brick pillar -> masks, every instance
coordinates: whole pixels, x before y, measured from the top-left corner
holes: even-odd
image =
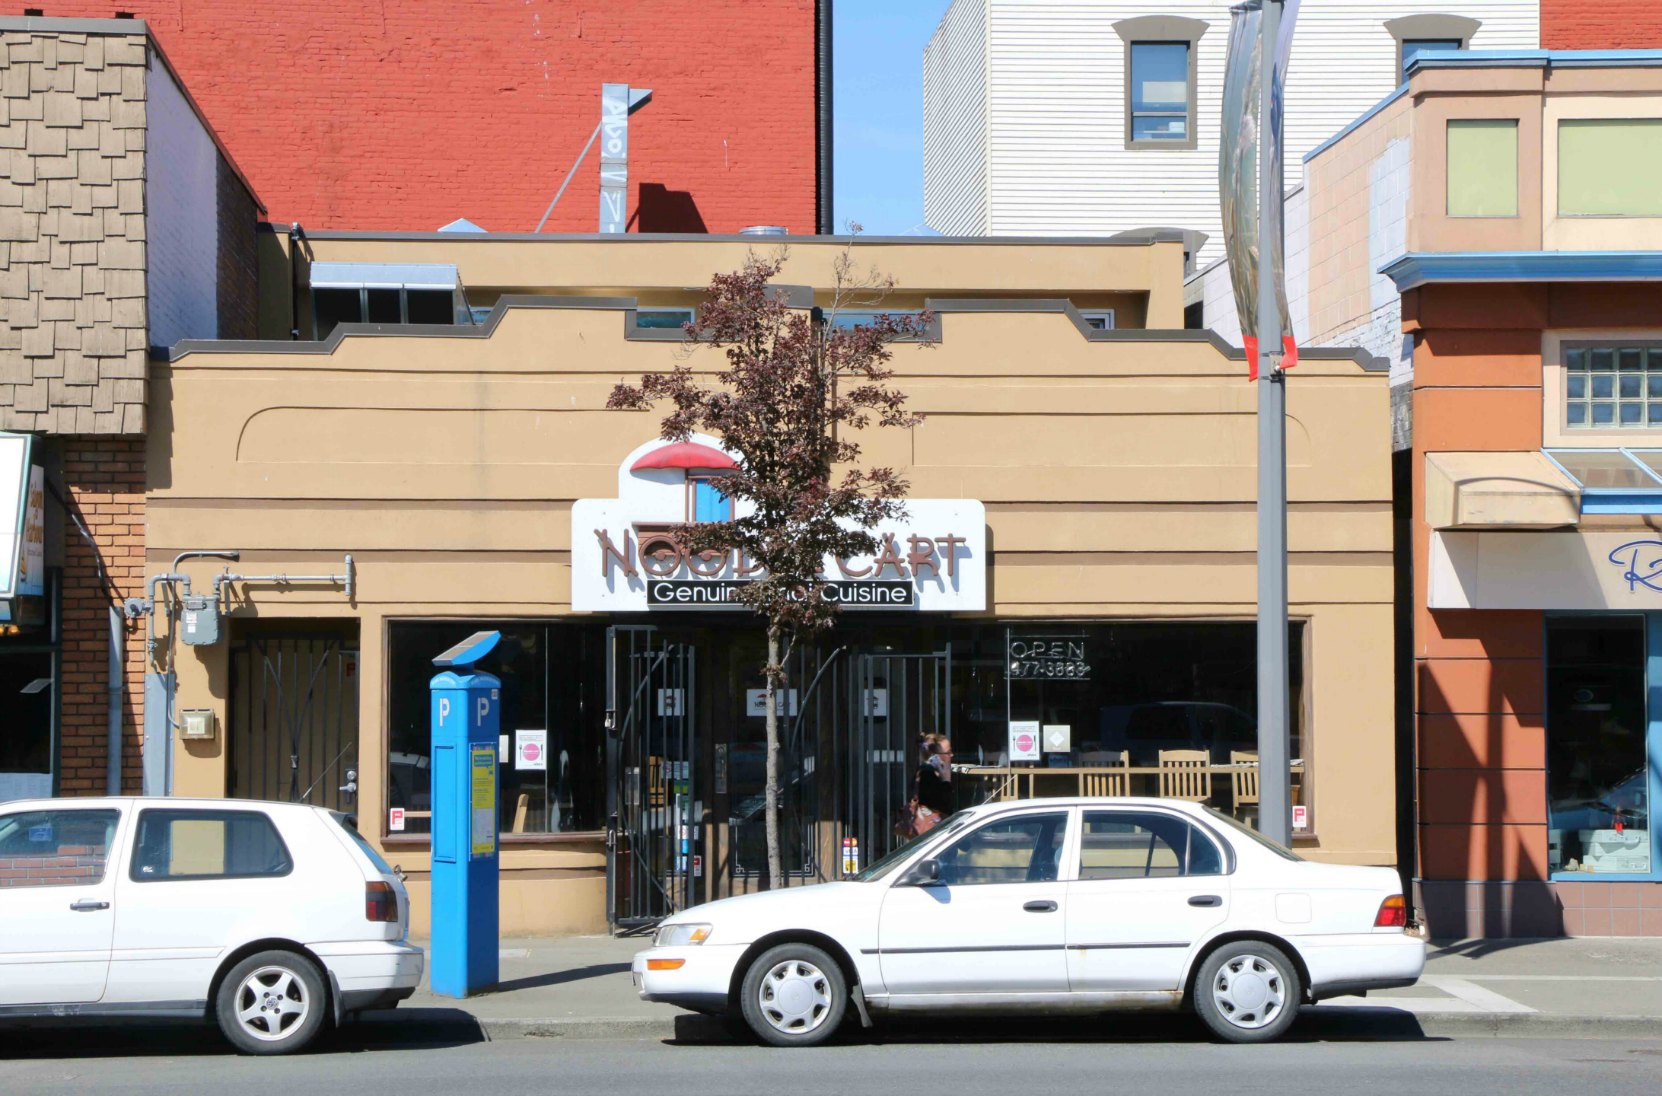
[[[63,795],[101,795],[107,793],[109,622],[110,597],[101,586],[93,551],[71,522],[64,529],[65,562],[63,567],[60,786]],[[144,580],[144,534],[145,440],[141,437],[76,436],[63,438],[63,474],[68,499],[98,546],[97,552],[118,599],[142,594]],[[141,789],[141,719],[144,675],[143,628],[127,626],[125,695],[123,705],[122,792],[135,793]]]

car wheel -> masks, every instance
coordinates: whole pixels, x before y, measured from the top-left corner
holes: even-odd
[[[782,944],[766,951],[753,962],[746,974],[740,991],[742,1014],[750,1029],[763,1041],[773,1046],[792,1047],[814,1046],[824,1042],[841,1027],[848,1003],[847,983],[837,962],[823,950],[806,944]]]
[[[327,996],[322,974],[312,960],[291,951],[275,950],[253,954],[237,964],[224,976],[214,1006],[219,1027],[226,1038],[242,1053],[265,1055],[293,1053],[311,1042],[323,1025],[327,1009]]]
[[[1266,1042],[1280,1037],[1296,1018],[1303,992],[1296,966],[1283,951],[1274,946],[1253,940],[1222,945],[1204,960],[1193,988],[1194,1009],[1214,1034],[1226,1041],[1238,1043]]]

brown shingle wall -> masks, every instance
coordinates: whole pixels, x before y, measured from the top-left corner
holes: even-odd
[[[0,428],[63,434],[134,434],[144,430],[146,359],[146,251],[143,200],[147,42],[142,34],[112,36],[67,33],[9,32],[0,35]]]

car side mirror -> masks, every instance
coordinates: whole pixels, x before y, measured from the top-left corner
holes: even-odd
[[[940,884],[940,873],[938,860],[928,858],[915,863],[899,881],[897,885],[904,886],[928,886]]]

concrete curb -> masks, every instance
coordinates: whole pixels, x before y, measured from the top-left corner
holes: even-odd
[[[1305,1010],[1291,1033],[1292,1040],[1321,1041],[1433,1038],[1527,1038],[1606,1039],[1662,1038],[1662,1016],[1572,1015],[1546,1013],[1414,1013],[1380,1004],[1361,1007],[1312,1007]],[[700,1043],[731,1043],[735,1041],[723,1021],[713,1017],[684,1013],[659,1017],[579,1018],[508,1018],[475,1016],[459,1010],[445,1010],[447,1017],[420,1018],[384,1013],[363,1018],[367,1025],[415,1022],[437,1039],[501,1041],[523,1039],[614,1040],[673,1040]],[[1171,1031],[1174,1036],[1189,1037],[1187,1028]],[[1145,1037],[1155,1031],[1138,1027]],[[1149,1013],[1150,1024],[1159,1017]]]

